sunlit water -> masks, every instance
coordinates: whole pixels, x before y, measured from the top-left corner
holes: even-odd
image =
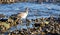
[[[3,15],[9,16],[13,14],[16,14],[20,12],[24,12],[26,7],[30,8],[29,9],[29,13],[27,17],[29,19],[34,19],[44,17],[49,17],[51,15],[58,16],[60,13],[60,5],[59,7],[56,3],[55,5],[53,4],[39,4],[27,3],[14,3],[12,4],[0,4],[0,14],[5,14]],[[25,25],[21,26],[23,25],[18,25],[15,27],[13,27],[9,30],[14,30],[18,29],[18,30],[22,28],[26,28],[27,30],[27,26]],[[29,27],[32,28],[32,24],[30,24]]]

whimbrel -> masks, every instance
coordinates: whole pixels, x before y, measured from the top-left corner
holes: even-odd
[[[17,18],[16,22],[20,19],[21,20],[22,19],[26,19],[26,18],[28,14],[28,8],[26,8],[26,11],[21,13],[17,14]],[[22,22],[21,21],[21,23],[22,23]]]
[[[21,19],[25,19],[27,17],[28,13],[28,8],[26,8],[26,12],[24,12],[20,13],[16,16]]]

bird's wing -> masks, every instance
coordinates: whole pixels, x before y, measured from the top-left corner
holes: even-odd
[[[19,12],[18,14],[25,13],[23,12]]]
[[[20,17],[25,15],[25,13],[21,13],[16,16],[20,16]]]

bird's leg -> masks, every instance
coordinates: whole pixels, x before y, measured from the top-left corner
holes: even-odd
[[[21,25],[23,21],[22,21],[20,17],[19,21],[20,19],[20,23]]]
[[[22,20],[20,20],[20,24],[22,24]]]
[[[25,20],[27,23],[26,19],[27,21],[27,16]]]

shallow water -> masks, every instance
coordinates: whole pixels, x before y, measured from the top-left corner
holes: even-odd
[[[29,19],[34,19],[44,17],[45,18],[46,17],[50,17],[48,16],[53,15],[57,17],[60,13],[60,5],[59,7],[56,3],[55,5],[53,4],[39,4],[27,3],[14,3],[12,4],[0,4],[0,14],[5,14],[3,15],[9,16],[13,14],[16,14],[20,12],[24,12],[26,7],[30,8],[29,13],[27,17]],[[27,26],[25,25],[23,26],[19,25],[15,26],[17,27],[13,27],[9,30],[13,30],[19,29],[18,30],[22,28],[26,28],[27,30]],[[32,24],[30,24],[29,27],[32,28]],[[38,10],[38,11],[37,12],[37,10]],[[15,29],[13,29],[13,28],[14,28]]]

